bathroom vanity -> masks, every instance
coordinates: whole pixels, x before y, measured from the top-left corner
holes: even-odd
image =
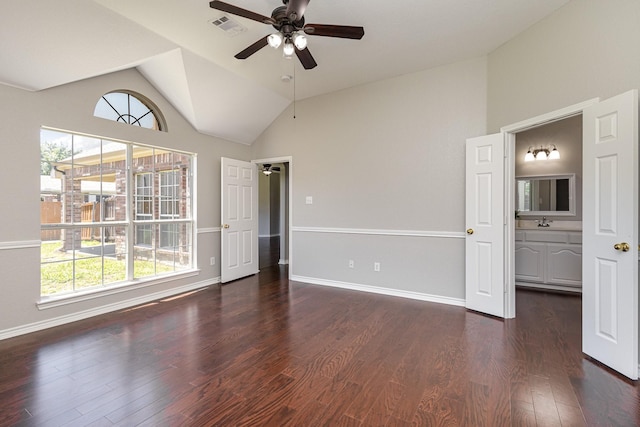
[[[523,227],[517,227],[515,233],[515,277],[517,285],[547,289],[575,292],[581,292],[582,280],[582,231],[574,227],[568,228],[560,226],[552,227],[540,227],[534,228],[530,225]]]

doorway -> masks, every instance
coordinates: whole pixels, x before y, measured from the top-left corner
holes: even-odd
[[[291,273],[290,267],[291,261],[290,249],[291,245],[291,232],[290,228],[291,208],[291,173],[292,161],[291,157],[274,158],[262,159],[251,161],[256,164],[259,176],[258,215],[259,228],[258,232],[259,258],[260,270],[280,265],[289,265],[289,277]]]
[[[515,195],[515,211],[514,274],[517,288],[538,289],[580,294],[582,286],[582,131],[582,113],[516,133],[514,157],[516,182]]]
[[[583,191],[582,262],[582,335],[583,353],[634,380],[638,378],[638,234],[638,90],[632,90],[602,101],[596,99],[502,128],[500,133],[467,139],[466,216],[468,229],[465,248],[467,308],[506,318],[514,318],[516,314],[514,257],[515,235],[515,142],[517,133],[580,114],[583,122],[583,180],[588,191]],[[486,307],[499,309],[496,315]]]
[[[517,206],[515,198],[516,190],[516,159],[518,155],[516,142],[518,134],[558,122],[565,119],[582,116],[584,109],[598,103],[600,99],[596,98],[568,107],[507,126],[500,129],[505,135],[505,162],[505,186],[506,194],[505,207],[507,212],[515,212]],[[506,281],[505,312],[505,318],[512,318],[516,316],[515,295],[516,282],[515,275],[515,244],[516,238],[515,215],[507,215],[505,234],[505,277]]]

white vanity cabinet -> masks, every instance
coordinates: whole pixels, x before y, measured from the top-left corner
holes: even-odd
[[[582,281],[582,234],[578,231],[563,231],[535,230],[516,230],[515,253],[515,278],[519,285],[580,292]]]

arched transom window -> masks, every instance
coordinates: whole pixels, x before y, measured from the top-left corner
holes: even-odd
[[[126,91],[116,91],[104,94],[95,106],[94,116],[132,125],[155,130],[166,131],[166,126],[159,110],[148,100],[141,95]]]

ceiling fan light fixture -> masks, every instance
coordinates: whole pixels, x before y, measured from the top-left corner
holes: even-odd
[[[283,48],[283,53],[285,57],[291,57],[293,54],[295,50],[295,48],[293,44],[288,40],[286,41],[285,42]]]
[[[268,45],[275,49],[276,49],[280,46],[283,40],[282,34],[280,33],[273,33],[268,36],[267,39]]]
[[[293,36],[293,42],[295,46],[296,47],[300,50],[306,49],[307,45],[307,39],[305,35],[300,33],[295,33]]]

